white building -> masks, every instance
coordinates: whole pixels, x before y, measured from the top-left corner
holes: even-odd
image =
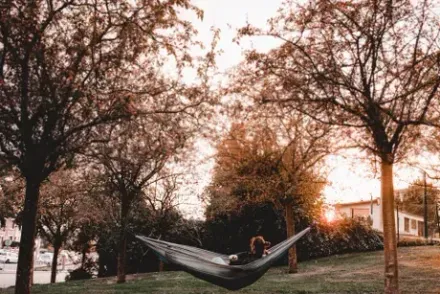
[[[4,241],[8,240],[18,242],[20,242],[21,234],[21,230],[19,226],[15,224],[14,219],[15,218],[6,218],[5,221],[5,227],[0,228],[0,247],[2,247],[4,242]]]
[[[337,204],[335,206],[335,212],[336,218],[355,218],[362,219],[370,223],[374,229],[383,232],[383,223],[381,202],[379,198],[371,200],[354,202]],[[399,210],[400,211],[395,210],[395,222],[401,236],[407,235],[414,236],[423,236],[424,226],[423,217]]]

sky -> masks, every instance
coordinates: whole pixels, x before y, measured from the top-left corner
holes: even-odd
[[[203,22],[192,15],[185,15],[193,24],[198,31],[200,40],[209,46],[212,39],[211,27],[220,28],[220,40],[218,46],[222,53],[217,59],[217,64],[220,72],[227,73],[229,68],[239,63],[243,59],[242,50],[252,48],[265,52],[279,45],[279,41],[268,38],[260,38],[246,39],[238,44],[233,42],[237,29],[249,23],[257,27],[264,27],[269,18],[275,16],[283,1],[279,0],[196,0],[192,2],[204,11],[204,17]],[[358,159],[352,154],[347,153],[342,156],[330,156],[327,160],[329,185],[324,189],[324,196],[327,203],[347,202],[380,197],[380,188],[379,173],[374,171],[374,167],[370,163]],[[187,205],[185,209],[191,216],[198,217],[203,216],[204,207],[195,195],[200,195],[205,187],[210,181],[210,173],[214,165],[214,159],[215,149],[206,141],[201,140],[197,145],[201,159],[192,177],[197,178],[197,184],[190,189],[192,196],[188,196],[186,200]],[[395,189],[406,188],[410,182],[422,177],[420,170],[396,166],[394,179]],[[425,161],[430,161],[430,155],[427,155]]]
[[[252,42],[244,42],[239,45],[232,41],[236,34],[236,30],[244,26],[248,22],[259,27],[263,27],[269,18],[275,15],[282,2],[283,1],[277,0],[195,0],[192,2],[204,11],[204,15],[203,22],[194,18],[192,20],[194,25],[199,32],[199,37],[208,45],[212,38],[211,27],[219,28],[221,32],[221,38],[219,44],[219,48],[224,52],[217,59],[218,65],[220,70],[225,70],[242,60],[242,49],[252,47],[262,51],[267,51],[277,46],[280,43],[274,39],[265,38],[253,39]]]

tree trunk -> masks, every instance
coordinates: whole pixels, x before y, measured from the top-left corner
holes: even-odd
[[[165,271],[164,270],[164,262],[161,260],[159,260],[159,267],[158,271],[161,272]]]
[[[29,294],[32,280],[33,268],[33,257],[34,253],[33,251],[35,239],[37,211],[39,195],[39,190],[41,182],[34,182],[27,180],[26,185],[25,201],[23,213],[22,228],[17,269],[15,289],[15,294]]]
[[[128,204],[127,204],[123,202],[121,206],[121,230],[120,234],[118,258],[117,273],[117,283],[125,283],[126,279],[126,273],[125,269],[126,265],[126,228],[128,212]]]
[[[54,244],[54,254],[52,262],[51,274],[51,278],[50,283],[54,283],[56,282],[57,268],[57,264],[60,247],[61,247],[60,244]]]
[[[385,273],[385,293],[398,293],[398,274],[397,251],[396,233],[394,209],[394,199],[393,176],[393,164],[382,159],[381,166],[381,187],[382,209],[383,222],[384,240]]]
[[[86,247],[84,247],[82,251],[82,255],[81,266],[81,268],[85,269],[84,268],[86,261],[86,256],[88,248]]]
[[[295,234],[295,228],[293,211],[293,207],[292,202],[288,202],[290,203],[285,204],[285,218],[286,224],[287,238],[289,238]],[[297,262],[296,245],[294,245],[289,249],[288,256],[288,273],[297,273],[298,271]]]

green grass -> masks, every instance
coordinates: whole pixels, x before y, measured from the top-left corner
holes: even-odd
[[[274,268],[254,284],[237,292],[238,293],[304,293],[383,293],[383,252],[376,252],[349,254],[330,257],[299,263],[299,274],[285,274],[285,267]],[[124,294],[153,293],[157,294],[174,293],[192,294],[197,293],[227,293],[228,291],[199,280],[183,272],[164,272],[129,276],[127,284],[116,284],[114,278],[98,279],[65,283],[61,283],[54,285],[37,285],[33,287],[32,293],[39,294],[69,294],[73,293],[96,294]],[[400,286],[402,293],[440,293],[440,246],[422,246],[420,247],[407,247],[398,249],[400,276]],[[14,293],[11,288],[0,292],[7,294]]]

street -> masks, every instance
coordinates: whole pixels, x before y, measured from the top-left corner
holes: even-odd
[[[0,272],[0,288],[5,288],[16,285],[15,284],[16,272],[16,268],[17,264],[2,264],[3,268]],[[34,271],[34,284],[44,284],[50,282],[50,277],[51,271]],[[68,273],[67,270],[63,271],[59,270],[57,277],[56,282],[65,282],[65,278]]]

